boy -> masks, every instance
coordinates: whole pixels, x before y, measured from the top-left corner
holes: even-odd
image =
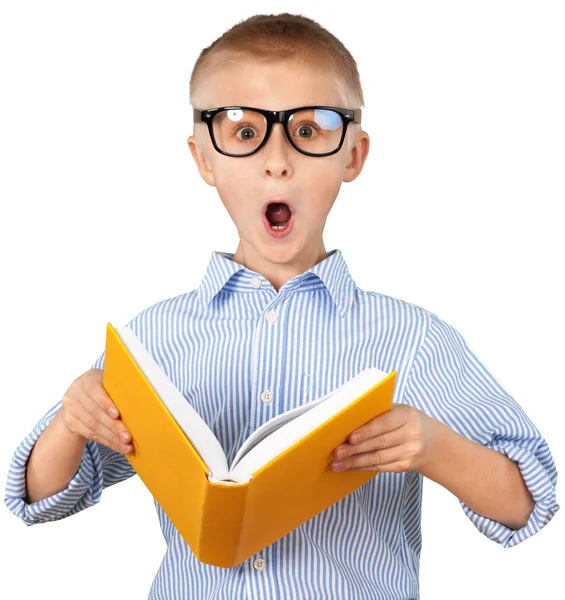
[[[355,431],[335,452],[335,469],[370,469],[380,473],[341,501],[231,570],[200,563],[155,502],[168,548],[148,596],[153,599],[210,598],[372,598],[403,599],[419,597],[420,511],[423,475],[441,484],[458,497],[466,514],[483,534],[509,548],[540,530],[559,509],[555,496],[556,470],[547,443],[511,396],[476,357],[455,329],[423,308],[355,286],[340,250],[326,251],[322,238],[325,222],[342,184],[359,176],[369,150],[369,137],[360,127],[362,92],[354,59],[335,37],[308,18],[288,14],[255,16],[235,26],[200,54],[190,79],[196,128],[187,141],[202,178],[216,189],[238,230],[240,241],[235,253],[213,252],[200,288],[148,307],[128,323],[176,385],[208,423],[223,446],[229,463],[248,434],[275,415],[331,391],[368,366],[398,373],[392,410]],[[9,474],[5,503],[29,525],[64,518],[98,502],[103,489],[134,475],[118,436],[125,429],[101,384],[104,352],[89,371],[74,381],[62,401],[50,410],[15,451]]]

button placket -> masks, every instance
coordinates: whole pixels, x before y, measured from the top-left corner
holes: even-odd
[[[253,373],[253,385],[255,397],[261,400],[265,404],[271,404],[275,393],[269,389],[260,389],[268,383],[264,381],[261,383],[259,371],[258,356],[262,348],[262,338],[267,332],[263,330],[263,326],[260,320],[254,333],[252,357]],[[258,413],[261,409],[257,399],[251,411],[249,426],[249,436],[257,427],[258,417]],[[272,325],[278,320],[278,314],[274,309],[270,309],[262,315],[266,321]],[[274,296],[267,304],[264,309],[273,302],[280,303],[280,297]]]

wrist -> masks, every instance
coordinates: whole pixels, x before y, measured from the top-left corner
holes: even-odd
[[[453,445],[449,440],[449,434],[457,434],[452,430],[440,421],[428,416],[428,429],[427,450],[425,457],[418,470],[419,473],[428,478],[436,480],[435,472],[438,469],[442,459],[445,460]]]
[[[72,431],[65,423],[63,417],[62,408],[57,411],[53,420],[53,424],[57,434],[64,438],[72,447],[83,447],[86,445],[87,439],[79,434]]]

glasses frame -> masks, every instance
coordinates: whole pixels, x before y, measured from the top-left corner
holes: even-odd
[[[193,109],[193,115],[194,123],[198,123],[202,122],[206,123],[215,150],[221,154],[232,157],[243,157],[251,155],[257,152],[266,145],[270,137],[272,126],[277,123],[281,123],[288,141],[300,153],[308,156],[317,157],[323,157],[332,155],[340,151],[343,144],[349,123],[353,122],[357,123],[361,123],[362,110],[360,108],[356,109],[346,109],[339,107],[315,105],[317,106],[305,106],[279,111],[271,111],[254,107],[242,106],[227,106],[209,109]],[[297,147],[292,140],[288,130],[288,123],[291,116],[295,113],[306,109],[323,109],[332,110],[336,112],[341,116],[343,128],[341,139],[336,149],[331,152],[320,154],[316,154],[305,151]],[[267,124],[266,134],[263,140],[257,148],[250,152],[243,154],[234,154],[222,151],[217,144],[214,136],[212,123],[215,115],[221,111],[234,109],[251,110],[255,111],[261,114],[265,117]]]

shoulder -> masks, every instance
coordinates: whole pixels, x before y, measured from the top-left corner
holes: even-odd
[[[431,326],[432,321],[438,317],[432,312],[421,306],[393,296],[373,291],[366,290],[356,287],[356,306],[358,311],[362,311],[375,317],[391,325],[397,326],[403,324],[422,332],[425,334]]]
[[[404,339],[407,344],[406,348],[410,347],[410,362],[418,357],[418,361],[433,361],[434,368],[439,367],[439,362],[452,363],[465,360],[479,364],[479,359],[460,330],[456,326],[442,318],[432,311],[416,304],[404,300],[380,293],[358,289],[359,306],[366,305],[372,309],[364,311],[376,315],[376,331],[386,331],[386,339],[389,344],[396,339]]]
[[[424,347],[441,349],[468,346],[467,342],[460,331],[453,324],[446,321],[430,310],[416,304],[391,296],[371,291],[367,291],[357,288],[358,303],[360,307],[370,307],[370,311],[380,320],[384,321],[385,325],[399,335],[412,338],[418,350]]]

